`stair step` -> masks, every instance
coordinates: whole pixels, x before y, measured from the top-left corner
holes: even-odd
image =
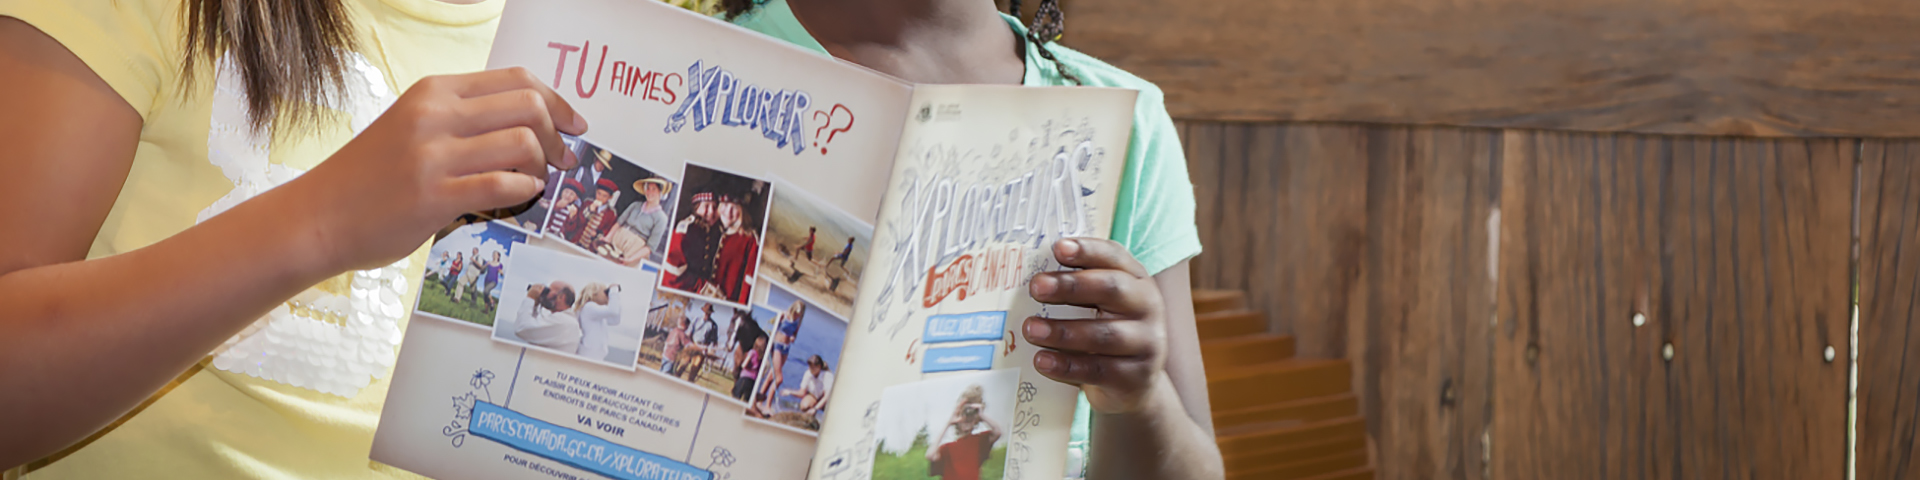
[[[1359,415],[1357,395],[1350,393],[1336,395],[1307,398],[1293,401],[1262,405],[1234,410],[1213,410],[1214,427],[1221,428],[1258,424],[1295,423],[1306,423],[1343,417]]]
[[[1267,323],[1263,313],[1245,310],[1230,310],[1195,315],[1200,340],[1222,339],[1231,337],[1267,333]]]
[[[1317,476],[1299,479],[1300,480],[1372,480],[1375,478],[1373,469],[1370,467],[1362,467],[1330,473]]]
[[[1345,434],[1327,438],[1317,439],[1307,443],[1283,445],[1260,451],[1244,453],[1223,457],[1227,471],[1238,471],[1257,470],[1306,460],[1330,457],[1357,452],[1364,454],[1366,450],[1366,438],[1364,434]]]
[[[1366,433],[1364,419],[1355,416],[1283,427],[1245,428],[1220,429],[1216,436],[1216,442],[1224,457],[1236,457],[1309,444],[1331,438],[1342,438],[1350,436],[1364,437]]]
[[[1197,289],[1192,291],[1192,298],[1196,314],[1201,314],[1245,308],[1245,293],[1237,290],[1219,290]]]
[[[1350,362],[1346,360],[1290,359],[1281,361],[1244,367],[1209,370],[1207,385],[1211,399],[1210,406],[1216,411],[1235,411],[1317,397],[1337,395],[1351,392]]]
[[[1215,370],[1282,360],[1294,356],[1296,343],[1292,336],[1263,333],[1203,341],[1201,344],[1203,363],[1206,369]]]
[[[1228,480],[1289,479],[1321,475],[1367,466],[1367,457],[1365,452],[1355,452],[1335,456],[1311,459],[1259,469],[1237,471],[1229,470],[1227,476]]]

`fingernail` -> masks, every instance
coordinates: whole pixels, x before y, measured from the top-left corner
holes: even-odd
[[[1026,322],[1025,330],[1029,339],[1048,339],[1052,328],[1045,320],[1035,319],[1031,319]]]
[[[1057,253],[1061,260],[1070,260],[1076,256],[1080,252],[1081,246],[1077,240],[1068,239],[1066,240],[1061,240],[1057,249]]]
[[[1050,296],[1058,289],[1058,280],[1049,275],[1042,274],[1035,277],[1031,284],[1031,292],[1034,297]]]
[[[535,176],[534,180],[535,180],[537,186],[536,190],[544,192],[546,187],[546,181],[542,178]]]
[[[573,118],[573,127],[579,132],[583,133],[587,130],[588,126],[586,119],[582,115],[575,111]]]
[[[1051,353],[1041,352],[1034,357],[1034,363],[1037,369],[1050,372],[1055,370],[1058,362]]]

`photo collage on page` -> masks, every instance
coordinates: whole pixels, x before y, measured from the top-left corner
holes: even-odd
[[[748,419],[811,435],[817,434],[828,402],[857,288],[871,246],[872,226],[792,185],[683,160],[679,178],[661,174],[669,161],[627,157],[581,138],[563,136],[581,164],[572,170],[549,169],[544,195],[514,208],[466,215],[435,237],[417,311],[426,316],[489,330],[495,341],[625,370],[640,370],[733,402]]]

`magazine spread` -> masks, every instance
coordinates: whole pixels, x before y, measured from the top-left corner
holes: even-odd
[[[471,214],[436,237],[371,452],[371,459],[437,478],[781,479],[940,478],[1024,479],[1061,477],[1076,390],[1031,371],[1033,348],[1016,333],[1021,320],[1034,314],[1072,319],[1092,312],[1038,304],[1026,295],[1026,283],[1036,272],[1059,269],[1049,253],[1052,241],[1069,236],[1106,236],[1123,167],[1136,92],[1116,89],[913,85],[659,2],[623,0],[548,0],[508,3],[488,67],[524,67],[554,88],[593,124],[586,136],[565,139],[582,165],[549,172],[547,193],[517,208]]]

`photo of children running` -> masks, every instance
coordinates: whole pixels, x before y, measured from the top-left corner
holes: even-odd
[[[859,288],[859,278],[865,265],[873,229],[863,221],[796,187],[784,187],[773,199],[766,231],[767,247],[761,258],[760,268],[770,282],[792,289],[842,317],[850,317],[855,294]],[[846,239],[843,248],[827,251],[839,242],[841,238]]]

